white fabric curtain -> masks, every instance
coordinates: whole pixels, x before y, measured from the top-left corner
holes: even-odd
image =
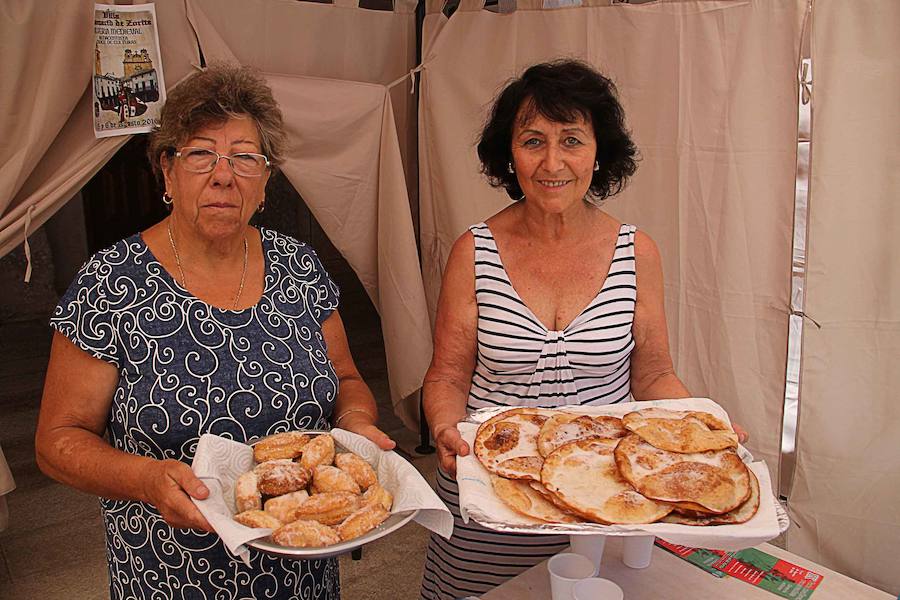
[[[477,0],[464,0],[449,20],[441,14],[439,3],[431,3],[426,17],[420,104],[420,184],[423,267],[430,307],[434,311],[442,269],[453,241],[471,224],[484,219],[509,203],[506,194],[491,189],[480,175],[474,146],[488,106],[505,81],[533,63],[565,56],[582,58],[614,78],[643,160],[628,190],[605,206],[613,215],[648,232],[660,246],[666,279],[666,301],[672,349],[677,371],[693,394],[713,398],[752,433],[750,448],[774,470],[777,466],[786,363],[796,149],[797,73],[805,0],[693,1],[609,6],[586,0],[583,7],[542,10],[539,0],[519,0],[517,10],[506,15],[485,11]]]
[[[124,136],[95,140],[91,126],[91,78],[93,70],[93,1],[79,0],[59,3],[37,1],[16,3],[0,10],[0,58],[3,76],[0,80],[0,120],[5,133],[0,147],[0,257],[25,241],[26,231],[31,232],[42,224],[70,199],[130,137]],[[186,18],[183,0],[157,0],[156,7],[165,78],[170,88],[186,76],[199,61],[195,39]]]
[[[789,505],[796,525],[788,534],[788,549],[896,595],[900,593],[900,571],[896,568],[900,546],[900,410],[897,400],[900,376],[895,364],[900,356],[900,270],[896,257],[900,232],[900,168],[898,107],[900,103],[900,3],[877,0],[815,0],[812,23],[813,102],[805,313],[810,316],[804,327],[796,472]]]
[[[189,14],[206,60],[230,60],[253,66],[264,72],[282,109],[293,145],[282,170],[307,203],[329,238],[354,269],[381,316],[392,399],[396,414],[412,429],[418,428],[418,391],[431,357],[431,334],[400,147],[404,134],[398,135],[397,118],[412,123],[406,110],[395,111],[392,100],[398,93],[402,102],[409,102],[409,84],[403,81],[392,89],[385,85],[405,75],[414,65],[414,18],[411,4],[398,5],[398,12],[373,11],[342,4],[324,5],[300,2],[188,0]]]

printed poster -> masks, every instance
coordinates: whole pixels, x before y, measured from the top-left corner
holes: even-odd
[[[161,108],[165,101],[165,88],[154,3],[135,5],[115,5],[95,4],[94,29],[95,38],[93,88],[93,120],[95,137],[99,138],[120,135],[149,132],[158,124]]]

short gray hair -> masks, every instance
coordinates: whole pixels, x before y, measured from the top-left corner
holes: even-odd
[[[231,118],[250,117],[255,123],[259,132],[261,152],[267,156],[274,170],[283,162],[287,144],[287,134],[285,130],[281,111],[265,79],[254,68],[219,61],[189,76],[171,91],[161,113],[160,124],[150,135],[148,153],[156,177],[161,177],[161,153],[174,153],[177,148],[201,129],[210,125],[223,123]]]

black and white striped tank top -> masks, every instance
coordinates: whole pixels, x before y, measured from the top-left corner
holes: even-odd
[[[499,405],[534,406],[553,406],[615,403],[628,400],[630,395],[630,356],[634,346],[632,327],[636,297],[634,239],[636,227],[624,224],[620,227],[615,250],[608,274],[599,292],[575,319],[563,331],[548,330],[524,303],[511,284],[489,227],[483,222],[469,228],[475,239],[475,285],[478,314],[476,364],[466,410]]]

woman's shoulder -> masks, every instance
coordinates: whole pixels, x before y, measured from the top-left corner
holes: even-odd
[[[260,227],[259,230],[264,250],[270,250],[287,257],[291,257],[295,258],[305,256],[317,257],[317,255],[314,249],[306,243],[292,236],[268,228]]]
[[[84,264],[78,274],[79,279],[107,280],[111,277],[127,276],[145,264],[152,257],[138,232],[94,253]]]

